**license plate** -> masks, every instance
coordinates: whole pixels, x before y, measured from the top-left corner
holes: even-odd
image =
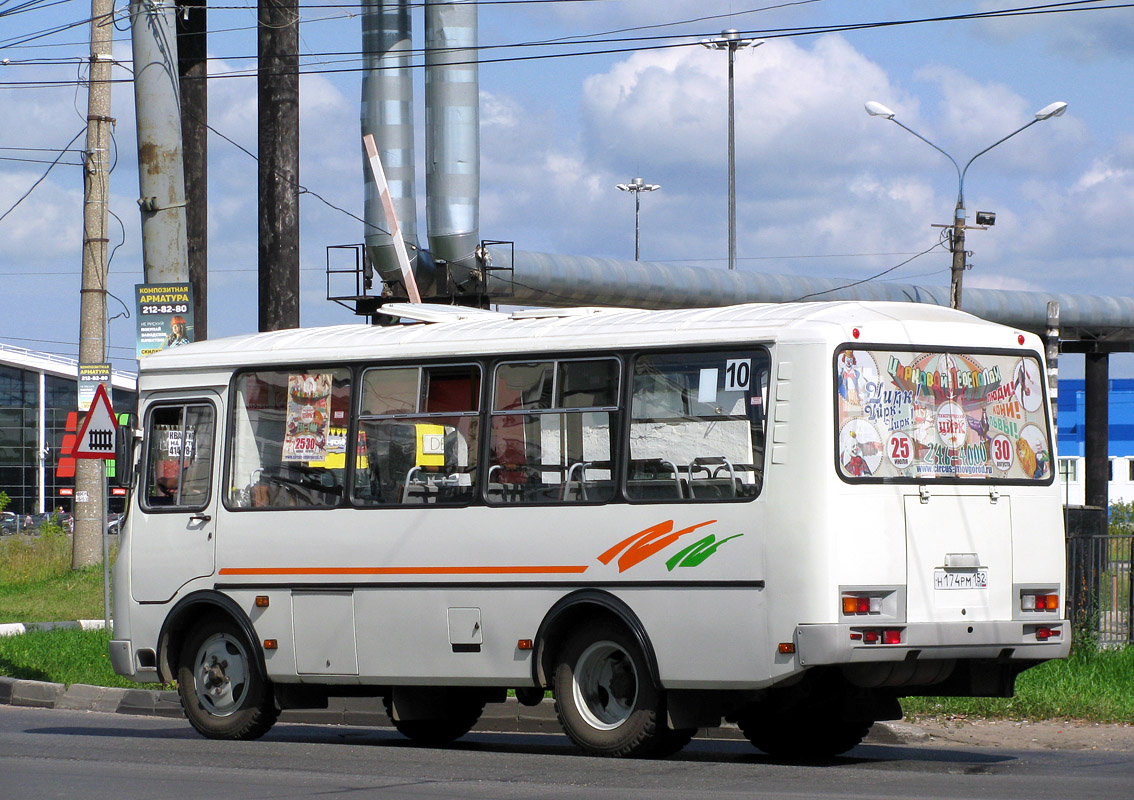
[[[934,588],[940,590],[986,589],[988,585],[987,570],[965,571],[947,571],[943,569],[936,569],[934,575]]]

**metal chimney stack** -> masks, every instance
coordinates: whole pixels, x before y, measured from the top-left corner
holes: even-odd
[[[479,96],[477,54],[477,10],[475,0],[427,0],[425,11],[426,29],[426,62],[425,95],[426,102],[427,214],[430,248],[435,260],[448,262],[455,283],[461,284],[468,278],[468,270],[476,264],[475,252],[479,242]]]
[[[415,187],[411,18],[408,0],[363,0],[363,49],[367,64],[362,93],[362,133],[374,134],[401,229],[410,248],[410,260],[423,294],[436,296],[459,290],[477,267],[476,250],[479,243],[479,95],[477,59],[477,14],[475,0],[425,0],[425,122],[427,215],[429,252],[418,254]],[[392,242],[384,212],[364,163],[366,244],[372,263],[383,278],[399,280]],[[433,261],[446,263],[453,283],[446,286]]]
[[[411,18],[407,0],[364,0],[362,20],[363,50],[366,68],[362,83],[361,127],[363,135],[369,133],[374,136],[388,181],[391,197],[407,247],[411,264],[416,270],[418,249],[415,179]],[[366,222],[365,241],[368,254],[375,268],[382,277],[400,281],[400,270],[393,246],[382,204],[375,189],[364,154],[363,175],[365,190],[364,217]]]

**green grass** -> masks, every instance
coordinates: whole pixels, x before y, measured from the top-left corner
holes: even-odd
[[[0,622],[45,622],[103,618],[103,573],[101,565],[77,571],[70,570],[71,546],[66,535],[58,534],[43,536],[11,536],[0,542]]]
[[[101,565],[76,571],[71,570],[71,543],[62,530],[48,530],[47,535],[7,537],[0,542],[0,622],[49,622],[103,618],[103,571]],[[154,684],[137,684],[117,676],[111,666],[108,653],[111,632],[102,630],[57,629],[49,631],[35,631],[13,636],[0,637],[0,676],[68,684],[75,683],[127,688],[153,688]]]
[[[15,678],[68,684],[79,683],[100,686],[128,688],[158,688],[151,684],[145,686],[123,679],[113,672],[108,653],[111,632],[103,630],[57,629],[48,631],[33,631],[20,635],[0,637],[0,674]]]
[[[903,698],[902,705],[907,717],[965,717],[1027,719],[1072,719],[1099,722],[1134,722],[1134,645],[1120,650],[1098,650],[1092,646],[1076,644],[1069,659],[1044,663],[1018,676],[1014,698]]]

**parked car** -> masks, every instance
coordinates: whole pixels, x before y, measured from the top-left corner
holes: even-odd
[[[0,512],[0,535],[10,535],[16,533],[18,529],[18,524],[17,515],[13,512]]]

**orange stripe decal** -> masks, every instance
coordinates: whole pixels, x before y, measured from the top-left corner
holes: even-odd
[[[516,566],[384,567],[273,567],[221,568],[218,575],[241,576],[300,576],[385,575],[390,576],[425,575],[534,575],[557,574],[579,574],[587,571],[587,566]]]
[[[609,564],[621,551],[622,555],[617,561],[619,574],[623,572],[667,547],[681,537],[702,527],[716,522],[716,520],[710,520],[696,524],[678,531],[673,532],[674,520],[667,520],[639,532],[623,540],[599,556],[598,560],[604,564]]]

